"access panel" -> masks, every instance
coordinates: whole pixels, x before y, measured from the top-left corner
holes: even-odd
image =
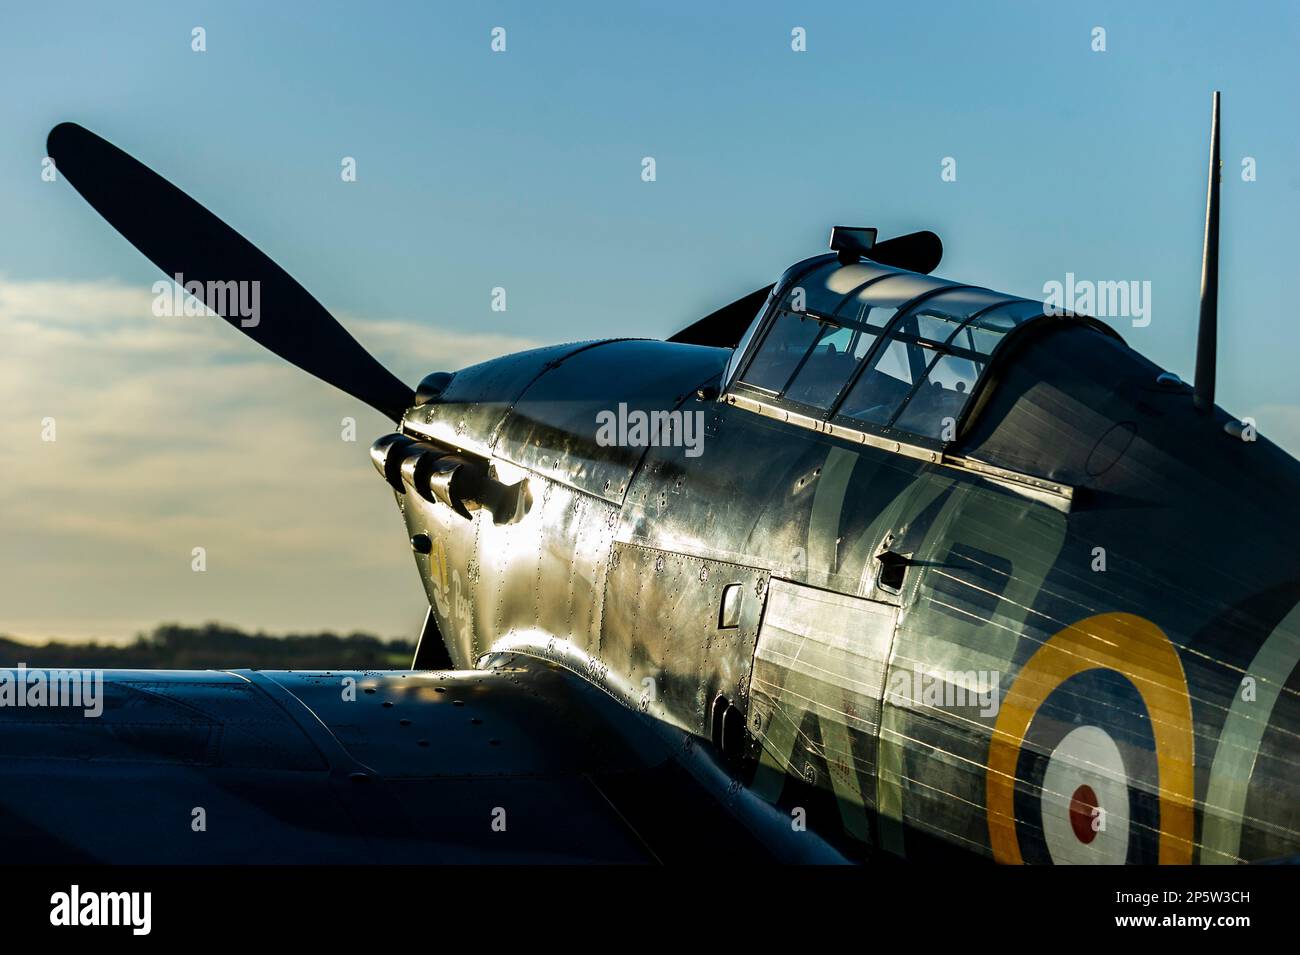
[[[779,802],[789,776],[834,795],[840,817],[838,827],[856,841],[872,845],[872,819],[875,814],[876,745],[888,662],[897,620],[897,607],[781,580],[772,580],[760,626],[751,681],[749,727],[762,746],[754,790],[772,802]],[[809,828],[837,827],[829,820],[809,820]]]

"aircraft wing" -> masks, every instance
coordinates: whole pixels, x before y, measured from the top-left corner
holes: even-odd
[[[465,863],[669,862],[713,858],[771,859],[770,840],[738,821],[687,766],[703,748],[632,711],[568,670],[518,656],[491,670],[449,672],[102,671],[100,702],[71,696],[58,670],[9,671],[10,686],[0,690],[0,839],[11,853],[50,862],[172,863]],[[44,679],[43,702],[32,688]]]

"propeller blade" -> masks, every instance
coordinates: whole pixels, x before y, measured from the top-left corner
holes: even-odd
[[[201,282],[203,292],[194,296],[248,337],[291,363],[377,409],[396,421],[413,402],[413,391],[379,363],[297,281],[242,236],[171,183],[107,141],[74,123],[61,123],[50,132],[46,146],[58,169],[96,211],[169,277],[182,276],[184,283]],[[257,301],[257,309],[246,308],[251,301]]]
[[[730,348],[736,347],[774,286],[769,285],[752,292],[682,329],[666,340],[670,342]]]
[[[942,241],[938,235],[930,231],[919,231],[878,242],[863,255],[877,263],[929,275],[938,266],[943,256]]]

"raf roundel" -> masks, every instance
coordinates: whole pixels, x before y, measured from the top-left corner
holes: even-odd
[[[1130,822],[1129,803],[1129,781],[1119,748],[1108,732],[1096,726],[1086,725],[1074,729],[1063,738],[1051,753],[1043,779],[1040,801],[1043,837],[1053,864],[1125,864],[1128,855]]]
[[[1163,864],[1189,864],[1194,844],[1193,789],[1194,742],[1187,682],[1175,648],[1160,629],[1144,618],[1133,614],[1107,613],[1081,620],[1048,639],[1026,661],[1004,697],[990,745],[986,783],[986,807],[991,851],[998,862],[1017,864],[1047,856],[1057,864],[1125,864],[1134,845],[1154,837],[1153,860]],[[1129,747],[1130,756],[1150,764],[1141,772],[1127,764],[1112,731],[1102,728],[1090,695],[1070,693],[1070,686],[1078,679],[1119,681],[1136,699],[1151,733],[1148,747]],[[1034,793],[1041,813],[1041,829],[1017,809],[1018,794]],[[1046,731],[1071,721],[1082,723],[1040,749],[1035,734],[1040,722]],[[1040,780],[1034,768],[1038,751],[1047,756]],[[1134,816],[1135,804],[1143,809],[1140,820]]]

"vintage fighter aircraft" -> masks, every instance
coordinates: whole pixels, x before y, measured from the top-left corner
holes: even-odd
[[[987,289],[930,277],[942,248],[930,232],[875,243],[875,230],[835,228],[830,252],[793,265],[778,281],[663,340],[616,340],[554,345],[427,377],[414,392],[379,365],[299,284],[229,227],[127,154],[75,124],[56,126],[47,146],[63,178],[163,272],[207,282],[259,281],[262,319],[251,328],[213,297],[203,301],[259,344],[389,416],[396,425],[370,452],[404,519],[430,609],[411,672],[109,672],[100,717],[72,707],[0,708],[0,829],[8,846],[92,861],[616,861],[970,859],[1015,863],[1238,863],[1299,854],[1300,463],[1213,404],[1219,161],[1216,93],[1200,340],[1194,388],[1142,357],[1102,322]],[[283,467],[309,469],[287,438]]]

